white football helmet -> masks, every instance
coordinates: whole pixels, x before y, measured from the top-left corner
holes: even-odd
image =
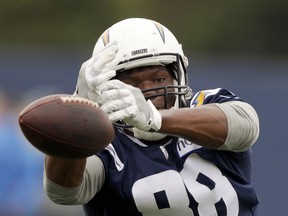
[[[176,95],[176,100],[173,108],[178,108],[186,105],[188,100],[192,98],[192,91],[187,84],[187,74],[186,69],[188,65],[188,60],[184,54],[181,46],[175,37],[166,27],[155,21],[142,18],[130,18],[121,21],[113,25],[104,32],[97,41],[92,54],[95,55],[103,49],[109,42],[116,41],[118,42],[119,50],[112,64],[116,68],[110,68],[117,71],[117,73],[125,72],[125,70],[143,66],[162,65],[172,65],[174,81],[174,85],[168,86],[162,86],[156,89],[163,89],[163,93],[157,95],[149,96],[149,98],[154,97],[163,96],[165,99],[165,104],[168,99],[168,93]],[[172,88],[176,90],[173,92],[167,90]],[[149,91],[155,91],[155,88]],[[148,139],[146,135],[144,139]],[[146,92],[150,90],[149,89],[144,91]]]

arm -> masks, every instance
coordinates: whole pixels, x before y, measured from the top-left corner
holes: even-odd
[[[254,144],[259,135],[259,122],[258,117],[254,109],[248,103],[237,101],[233,101],[220,104],[209,104],[193,108],[174,109],[161,111],[162,121],[162,125],[159,132],[180,136],[202,146],[218,149],[236,151],[242,151],[246,150]]]
[[[85,170],[86,162],[86,158],[82,159],[76,159],[72,160],[59,158],[48,156],[46,156],[45,165],[45,171],[48,178],[49,179],[55,183],[59,185],[61,185],[65,187],[74,187],[78,186],[82,183],[84,170]]]
[[[250,148],[259,136],[259,123],[257,115],[253,107],[246,103],[241,101],[213,102],[194,108],[187,108],[163,110],[158,110],[151,100],[146,101],[143,94],[140,89],[126,84],[118,80],[111,80],[99,86],[101,109],[107,114],[111,121],[116,121],[121,119],[126,123],[136,128],[145,132],[157,132],[182,137],[192,142],[205,147],[224,150],[237,151],[244,151]],[[224,94],[224,98],[237,98],[231,93],[226,90],[216,89],[217,90],[206,92],[209,95]]]
[[[168,110],[164,110],[160,112],[162,117],[162,125],[159,131],[163,133],[179,136],[200,145],[213,148],[217,148],[221,146],[225,141],[227,134],[228,129],[226,117],[224,113],[216,105],[210,104],[208,105],[204,105],[193,109],[189,108],[173,109]]]
[[[95,155],[84,159],[70,160],[66,159],[56,158],[48,156],[46,158],[44,173],[44,189],[48,197],[54,202],[58,204],[69,205],[82,204],[86,203],[100,190],[104,183],[105,179],[105,173],[103,164],[101,160]]]
[[[51,200],[60,204],[77,204],[84,203],[94,196],[97,191],[99,191],[103,184],[105,179],[104,166],[102,162],[96,155],[87,158],[75,160],[64,159],[47,156],[45,161],[44,184],[44,189]],[[76,95],[87,98],[90,93],[91,93],[93,85],[97,85],[108,80],[116,75],[116,71],[108,69],[107,65],[113,61],[118,51],[118,47],[116,41],[110,43],[103,49],[95,55],[93,55],[90,59],[83,63],[79,72],[76,89],[73,95]]]

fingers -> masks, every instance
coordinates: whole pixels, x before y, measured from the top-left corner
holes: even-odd
[[[120,120],[127,118],[132,118],[130,117],[136,116],[139,111],[135,101],[135,98],[130,96],[119,98],[109,100],[102,105],[101,108],[108,116],[111,121],[115,121]],[[115,96],[117,95],[116,93]]]
[[[97,76],[92,77],[89,81],[91,89],[92,88],[97,88],[98,85],[105,82],[106,81],[114,77],[115,75],[116,77],[116,71],[114,70],[110,70],[112,71],[104,71]]]
[[[97,54],[93,54],[92,58],[90,63],[93,70],[100,70],[104,69],[105,65],[112,61],[116,56],[116,55],[119,50],[118,44],[117,41],[114,41],[110,43],[99,52]]]
[[[118,47],[118,43],[115,39],[114,41],[112,41],[109,43],[107,45],[97,52],[93,52],[93,56],[96,56],[100,54],[110,50],[114,50],[118,52],[119,46]]]
[[[115,80],[110,80],[98,86],[97,87],[97,91],[103,92],[111,89],[128,89],[128,85],[123,82],[119,80],[113,79]]]
[[[99,98],[99,102],[101,105],[102,103],[101,108],[108,116],[111,121],[116,121],[121,119],[130,118],[136,116],[139,112],[138,106],[135,98],[131,91],[128,89],[126,84],[118,80],[110,80],[98,86],[97,89],[98,93],[100,92]]]
[[[99,96],[98,92],[92,91],[94,90],[89,90],[88,93],[88,98],[93,101],[99,103],[100,103],[99,100]]]
[[[128,98],[130,97],[134,98],[131,94],[131,92],[127,89],[110,89],[112,90],[108,90],[100,93],[100,100],[102,103],[102,104],[107,102],[108,101],[119,99],[125,98],[128,97]]]
[[[114,112],[110,112],[108,115],[108,117],[111,121],[115,122],[116,121],[125,119],[129,118],[131,119],[135,117],[139,111],[138,112],[137,106],[132,106],[122,109],[119,110]]]
[[[129,92],[129,90],[125,89],[120,89],[122,90],[116,89],[112,90],[109,90],[101,94],[100,97],[99,103],[102,104],[101,109],[108,113],[116,111],[120,109],[123,109],[133,105],[136,104],[135,98]]]
[[[103,70],[106,64],[110,62],[116,57],[116,53],[115,52],[111,52],[111,53],[100,55],[102,56],[94,56],[89,59],[86,65],[86,77],[87,79],[91,79],[91,78],[99,75]],[[108,69],[106,66],[105,70],[107,71]]]
[[[118,42],[114,41],[110,43],[98,53],[93,55],[87,62],[86,60],[85,69],[85,77],[90,88],[91,87],[92,88],[100,83],[110,79],[114,76],[116,75],[116,71],[112,67],[115,63],[112,64],[112,62],[115,58],[119,49],[118,46]],[[97,77],[100,76],[99,78]]]
[[[89,63],[89,68],[90,66],[92,70],[96,71],[103,70],[106,64],[107,64],[110,62],[115,58],[118,51],[118,46],[109,46],[104,49],[103,52],[102,52],[95,56],[92,56],[91,60]]]

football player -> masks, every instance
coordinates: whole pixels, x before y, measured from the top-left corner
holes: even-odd
[[[259,121],[256,112],[252,106],[228,90],[222,88],[203,90],[194,94],[188,85],[187,74],[188,59],[184,55],[182,48],[173,34],[163,25],[152,20],[141,18],[129,18],[116,23],[105,31],[97,41],[91,58],[82,64],[79,74],[75,95],[88,98],[100,104],[115,126],[115,138],[106,148],[87,158],[71,160],[47,156],[45,163],[44,184],[47,195],[56,203],[66,205],[83,205],[86,215],[116,216],[120,215],[173,216],[177,215],[186,216],[196,215],[205,216],[219,216],[256,215],[258,200],[251,182],[251,148],[258,138],[259,132]]]

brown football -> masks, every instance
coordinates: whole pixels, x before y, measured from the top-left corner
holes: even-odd
[[[114,139],[114,130],[113,125],[107,116],[96,103],[84,98],[65,94],[56,94],[54,95],[49,95],[36,100],[23,109],[19,115],[19,122],[22,132],[30,143],[40,151],[48,155],[64,158],[81,158],[90,156],[103,149]]]

